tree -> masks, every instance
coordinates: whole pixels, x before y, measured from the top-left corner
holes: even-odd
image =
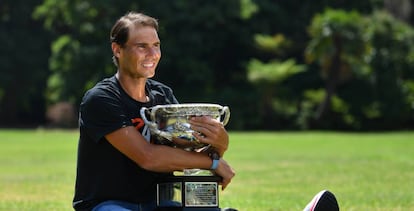
[[[305,70],[305,66],[297,64],[293,57],[282,61],[276,58],[282,56],[286,50],[291,45],[291,41],[287,39],[282,35],[278,34],[274,36],[263,35],[257,34],[255,38],[258,48],[265,50],[263,51],[273,52],[277,57],[267,62],[262,62],[257,59],[251,59],[248,66],[248,80],[257,88],[260,99],[259,116],[262,121],[263,129],[277,129],[277,119],[281,120],[281,116],[289,118],[292,112],[288,112],[291,103],[295,101],[293,98],[289,100],[283,100],[283,97],[277,95],[277,91],[283,89],[281,85],[285,80],[292,76]],[[284,105],[282,106],[274,106],[276,105]],[[284,107],[284,109],[280,109],[280,107]]]
[[[261,34],[282,34],[287,38],[291,40],[291,45],[288,50],[282,55],[275,55],[274,52],[270,52],[261,50],[252,52],[253,57],[255,57],[264,64],[273,59],[277,59],[280,61],[293,60],[300,64],[306,61],[303,56],[303,52],[309,42],[309,38],[306,30],[309,24],[308,20],[312,19],[315,13],[322,13],[324,9],[328,7],[342,9],[346,11],[352,10],[367,14],[371,12],[375,7],[382,5],[383,0],[359,1],[301,1],[297,0],[289,1],[279,1],[263,0],[254,2],[258,5],[258,12],[255,13],[250,20],[253,24],[250,29]],[[278,97],[267,101],[272,102],[274,111],[278,111],[276,115],[272,116],[266,111],[264,117],[271,119],[272,122],[277,122],[285,128],[289,128],[293,125],[303,128],[309,128],[309,117],[315,118],[314,105],[316,98],[311,99],[307,98],[314,92],[308,92],[308,90],[318,89],[323,81],[316,71],[318,69],[316,63],[306,65],[307,70],[293,75],[277,85],[268,86],[267,90],[277,91]],[[337,111],[346,112],[346,106],[338,104],[342,102],[338,97],[334,97],[334,109]],[[321,118],[319,122],[324,124],[329,128],[333,128],[332,121],[338,118],[332,115],[327,119]],[[268,128],[267,124],[258,126],[261,128]],[[257,95],[268,93],[261,91]],[[322,100],[316,101],[321,105]],[[342,117],[346,119],[353,119],[346,117]],[[268,78],[273,78],[270,74]],[[251,74],[248,71],[247,75]],[[270,99],[270,97],[265,98]]]
[[[413,102],[414,88],[413,84],[414,80],[414,29],[405,23],[392,17],[389,13],[382,11],[377,11],[370,16],[370,25],[367,29],[369,33],[369,39],[373,48],[373,53],[369,61],[372,71],[369,82],[372,87],[372,101],[368,106],[364,106],[364,115],[372,125],[371,127],[387,129],[392,129],[400,127],[408,127],[414,120],[414,107]]]
[[[320,64],[323,75],[327,76],[326,94],[321,109],[334,100],[333,112],[330,117],[337,118],[334,113],[342,115],[342,123],[351,129],[394,129],[400,127],[406,127],[413,122],[413,109],[412,102],[414,94],[413,77],[414,53],[414,31],[410,26],[392,17],[389,13],[382,11],[377,11],[372,14],[357,18],[352,21],[348,21],[349,25],[356,25],[348,28],[340,24],[340,30],[336,29],[339,35],[335,35],[332,25],[339,21],[316,21],[316,16],[310,29],[316,29],[317,35],[313,34],[312,39],[307,48],[307,55],[308,61],[316,61]],[[309,99],[315,100],[318,93],[306,92]],[[333,41],[337,39],[347,41],[341,44]],[[320,36],[323,32],[327,34],[336,36]],[[335,73],[336,76],[328,76]],[[330,121],[338,121],[334,119]]]
[[[48,81],[47,98],[50,102],[69,101],[77,105],[80,101],[82,94],[96,82],[106,76],[114,74],[116,70],[111,61],[111,53],[107,35],[114,21],[126,12],[130,10],[142,11],[159,19],[161,28],[159,33],[162,43],[163,56],[158,68],[157,79],[173,87],[178,98],[183,102],[210,102],[231,105],[245,104],[249,101],[245,94],[241,97],[234,94],[235,90],[242,90],[246,80],[242,61],[248,59],[251,47],[249,43],[251,33],[245,26],[245,22],[253,10],[247,8],[253,2],[235,0],[211,2],[205,1],[165,1],[160,4],[154,4],[153,1],[125,2],[112,1],[98,2],[61,0],[61,1],[46,0],[35,12],[36,17],[43,20],[46,27],[58,35],[57,39],[52,43],[52,55],[50,61],[50,68],[52,73]],[[243,112],[236,106],[231,106],[232,113]],[[239,120],[238,124],[242,127],[243,121]]]
[[[42,2],[39,0],[28,1],[20,0],[2,0],[0,3],[0,42],[2,47],[0,50],[1,77],[0,78],[0,126],[8,127],[29,126],[34,126],[45,121],[45,99],[44,94],[45,86],[45,82],[49,73],[47,61],[50,54],[49,43],[51,39],[51,34],[42,29],[41,23],[32,19],[31,12],[35,6]]]
[[[331,99],[336,94],[338,86],[351,79],[353,75],[364,74],[369,74],[364,67],[364,58],[369,53],[370,47],[367,43],[364,38],[363,30],[366,25],[364,24],[365,20],[356,11],[348,12],[341,10],[335,10],[327,9],[324,13],[318,14],[313,18],[309,28],[309,32],[311,39],[306,49],[305,53],[306,59],[308,63],[317,62],[320,66],[321,74],[325,81],[325,96],[316,113],[316,121],[322,121],[331,110]]]
[[[42,5],[38,6],[34,12],[34,17],[40,20],[43,20],[45,28],[57,35],[56,39],[52,42],[51,47],[52,53],[49,62],[49,66],[51,73],[48,79],[46,97],[49,104],[65,101],[78,105],[82,96],[85,91],[93,86],[96,82],[104,77],[114,73],[114,67],[111,62],[111,52],[109,42],[109,32],[113,22],[126,11],[133,9],[138,7],[136,3],[131,3],[111,2],[94,2],[77,0],[73,1],[64,0],[60,1],[46,0]],[[117,4],[117,8],[111,6]]]
[[[116,70],[112,63],[108,34],[114,21],[128,11],[141,11],[158,18],[161,26],[159,33],[162,43],[163,56],[156,74],[156,79],[170,85],[181,102],[210,102],[229,105],[236,120],[230,121],[229,128],[238,129],[264,128],[263,122],[259,119],[257,112],[262,106],[257,100],[257,96],[261,94],[252,84],[248,80],[248,68],[252,57],[257,59],[253,69],[267,68],[267,64],[275,64],[271,59],[276,59],[277,68],[288,69],[304,62],[303,51],[309,39],[305,29],[313,15],[328,6],[336,8],[354,8],[368,14],[376,2],[384,0],[356,1],[331,1],[325,0],[306,2],[297,0],[283,1],[263,0],[259,1],[247,0],[210,1],[196,0],[192,1],[182,0],[153,2],[149,0],[131,2],[121,1],[44,0],[34,13],[37,20],[42,20],[46,29],[56,36],[51,45],[52,54],[49,60],[50,75],[48,79],[46,94],[47,104],[62,101],[69,101],[76,106],[80,101],[83,93],[101,79],[114,74]],[[298,102],[301,96],[291,93],[302,93],[307,89],[320,86],[320,78],[311,71],[304,71],[287,78],[268,86],[267,90],[278,91],[268,95],[277,96],[279,102]],[[256,48],[254,41],[255,34],[282,34],[294,43],[282,57]],[[291,105],[275,105],[275,99],[266,101],[266,107],[270,108],[270,104],[279,112],[291,109]],[[306,69],[313,70],[316,65],[312,62]],[[291,122],[293,118],[286,118],[285,121]],[[342,64],[344,68],[348,65]]]

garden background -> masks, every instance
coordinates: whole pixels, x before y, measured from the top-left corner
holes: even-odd
[[[323,189],[329,189],[337,195],[341,210],[405,211],[414,210],[413,175],[414,145],[414,39],[414,0],[314,0],[310,1],[240,0],[173,0],[151,0],[129,1],[101,0],[95,1],[73,0],[1,0],[0,5],[0,135],[0,210],[71,210],[76,166],[78,106],[84,92],[101,79],[112,75],[117,71],[111,60],[109,31],[116,19],[129,11],[140,11],[158,18],[160,25],[159,33],[163,54],[155,79],[169,85],[181,102],[207,102],[230,106],[231,119],[227,126],[231,139],[226,158],[236,170],[237,174],[230,186],[221,194],[220,205],[238,208],[242,211],[278,211],[301,210],[314,194]]]
[[[180,102],[206,102],[227,105],[231,108],[232,118],[228,128],[234,130],[296,130],[319,129],[365,131],[378,130],[412,129],[414,124],[414,34],[412,26],[414,19],[411,0],[340,0],[336,1],[322,0],[303,1],[243,0],[210,1],[192,0],[159,1],[147,0],[134,1],[32,0],[1,0],[0,5],[0,72],[0,127],[77,127],[77,108],[84,92],[98,81],[115,73],[117,69],[112,65],[109,32],[116,19],[129,11],[141,11],[159,19],[163,55],[156,74],[156,79],[172,87]]]

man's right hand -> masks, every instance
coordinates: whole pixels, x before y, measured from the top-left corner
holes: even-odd
[[[234,176],[235,176],[235,172],[234,170],[224,159],[220,158],[219,164],[216,170],[215,169],[215,173],[222,177],[222,183],[221,181],[222,189],[223,191],[231,181]]]

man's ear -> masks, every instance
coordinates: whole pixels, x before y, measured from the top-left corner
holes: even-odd
[[[120,52],[121,48],[120,45],[114,42],[112,42],[111,45],[112,50],[113,54],[115,57],[119,57],[120,56]]]

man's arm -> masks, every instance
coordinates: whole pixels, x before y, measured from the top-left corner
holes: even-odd
[[[140,133],[133,127],[127,127],[121,128],[105,136],[108,141],[116,148],[144,169],[157,172],[169,172],[191,168],[200,168],[209,169],[212,161],[207,156],[194,152],[189,152],[179,149],[162,145],[149,144]]]
[[[158,172],[166,172],[181,171],[185,169],[199,168],[202,169],[211,169],[212,161],[205,153],[190,152],[180,149],[162,145],[149,144],[140,133],[132,126],[127,127],[121,128],[105,136],[110,143],[122,153],[146,170]],[[220,160],[218,167],[215,172],[223,178],[222,185],[223,189],[228,185],[235,174],[234,170],[229,166],[225,160],[221,159]]]

